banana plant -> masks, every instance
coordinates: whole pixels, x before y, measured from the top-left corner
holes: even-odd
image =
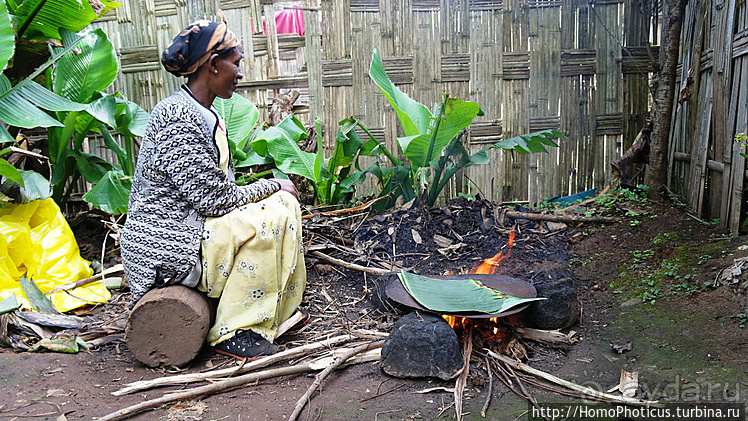
[[[559,132],[550,130],[519,136],[493,144],[471,155],[462,142],[462,135],[476,117],[484,115],[478,104],[444,95],[442,103],[432,111],[422,104],[412,99],[393,84],[387,75],[378,52],[374,50],[370,70],[370,75],[394,109],[402,126],[404,136],[398,138],[398,145],[403,156],[407,158],[407,163],[392,159],[392,153],[387,155],[391,165],[384,168],[382,158],[365,170],[378,178],[381,190],[380,196],[389,196],[386,200],[378,202],[376,206],[380,208],[392,207],[399,196],[406,201],[415,200],[433,206],[442,190],[457,171],[475,164],[488,164],[489,158],[486,151],[497,148],[523,153],[547,152],[546,147],[558,147],[554,140],[564,136]],[[386,150],[381,146],[378,151]]]
[[[132,139],[143,135],[148,116],[146,112],[136,104],[117,95],[103,93],[113,82],[119,70],[114,48],[104,32],[99,29],[76,34],[60,29],[63,44],[79,43],[79,54],[65,56],[56,64],[52,73],[52,90],[63,97],[87,105],[84,110],[57,112],[57,118],[64,123],[62,127],[52,127],[49,131],[49,152],[53,170],[52,174],[53,196],[58,203],[65,203],[78,179],[82,177],[95,186],[82,197],[94,206],[110,213],[126,213],[135,159],[132,153]],[[112,164],[97,156],[82,151],[83,140],[92,133],[101,134],[106,147],[114,152],[118,159],[118,164]],[[124,139],[124,147],[119,146],[114,139],[110,128],[120,133]]]
[[[308,134],[300,121],[293,116],[289,116],[276,126],[257,125],[259,116],[256,106],[242,96],[235,94],[229,99],[216,99],[214,106],[226,122],[228,139],[237,172],[237,182],[241,184],[273,173],[276,177],[284,177],[288,174],[299,175],[309,180],[314,188],[317,202],[323,205],[341,205],[351,198],[357,185],[365,179],[365,173],[352,167],[358,154],[370,154],[378,144],[374,141],[362,142],[354,129],[358,127],[364,129],[355,119],[349,118],[340,121],[333,152],[329,158],[325,158],[321,134],[321,123],[316,120],[317,146],[317,153],[304,152],[298,145],[299,141],[307,138]],[[274,164],[276,169],[248,175],[243,173],[242,169],[265,164]]]

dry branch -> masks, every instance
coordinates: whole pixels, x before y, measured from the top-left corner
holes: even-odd
[[[385,341],[378,341],[358,346],[350,350],[344,354],[335,358],[330,364],[330,365],[317,375],[313,383],[302,397],[298,401],[293,412],[289,417],[288,421],[295,421],[298,417],[306,404],[310,400],[311,396],[317,389],[327,375],[344,363],[353,356],[362,352],[377,348],[381,348]]]
[[[568,349],[572,343],[569,336],[557,330],[544,330],[538,329],[517,327],[515,331],[521,338],[541,343],[553,348],[564,349]]]
[[[462,421],[463,395],[469,373],[472,350],[473,336],[472,325],[467,326],[468,333],[464,349],[464,365],[460,374],[460,375],[456,381],[454,395],[455,401],[456,421]]]
[[[62,285],[47,292],[43,295],[50,295],[58,292],[70,290],[95,282],[100,280],[105,277],[123,273],[124,271],[122,264],[118,264],[101,272],[91,277],[80,280],[70,283]]]
[[[154,408],[171,402],[188,400],[223,391],[247,384],[271,378],[297,374],[321,369],[327,366],[337,357],[333,356],[312,362],[247,374],[219,381],[212,384],[195,388],[181,392],[165,395],[159,398],[143,402],[111,413],[99,419],[99,421],[106,421],[122,419],[143,411]],[[354,360],[350,360],[348,364],[369,362],[379,360],[380,356],[378,352],[373,354],[368,354]]]
[[[482,418],[486,418],[486,413],[491,401],[493,390],[493,376],[488,357],[485,357],[485,362],[489,378],[488,384],[488,388],[486,400],[480,414]]]
[[[621,218],[614,217],[592,216],[588,217],[584,216],[562,215],[529,213],[513,211],[507,211],[505,215],[514,219],[524,219],[540,221],[560,222],[577,223],[611,223],[618,222]]]
[[[318,257],[329,262],[342,267],[352,269],[374,275],[379,276],[386,274],[391,273],[391,271],[375,268],[361,266],[356,264],[344,261],[340,259],[334,258],[318,251],[314,251],[309,254]]]
[[[531,374],[555,384],[559,385],[591,397],[606,400],[613,402],[637,406],[660,406],[657,401],[644,400],[613,395],[598,391],[594,389],[576,384],[536,369],[517,361],[511,359],[487,349],[488,355],[512,368]]]
[[[313,351],[357,338],[353,335],[341,335],[318,342],[285,350],[258,360],[246,363],[238,369],[233,367],[200,373],[192,373],[162,377],[150,380],[138,381],[128,384],[125,388],[112,392],[112,395],[119,396],[160,386],[189,383],[218,378],[245,373],[250,371],[268,366],[277,362],[308,354]]]

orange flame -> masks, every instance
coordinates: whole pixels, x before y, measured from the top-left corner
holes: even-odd
[[[469,272],[475,274],[493,274],[497,271],[500,264],[510,256],[516,233],[513,229],[509,234],[508,245],[508,249],[505,254],[503,250],[501,251],[491,258],[486,259],[481,263],[476,266]],[[442,315],[443,318],[449,323],[452,328],[463,327],[469,323],[468,319],[449,315]],[[494,337],[499,337],[500,330],[495,327],[492,329]],[[498,318],[491,318],[490,320],[494,325],[498,325]]]
[[[494,274],[498,269],[499,265],[511,255],[511,253],[516,232],[513,229],[509,234],[508,249],[506,253],[502,250],[493,257],[485,260],[471,270],[471,273],[484,274]]]

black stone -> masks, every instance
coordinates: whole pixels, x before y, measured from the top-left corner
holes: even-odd
[[[571,279],[561,279],[557,281],[550,281],[534,285],[537,291],[538,297],[544,297],[548,299],[534,302],[524,312],[527,325],[534,328],[551,330],[568,328],[574,325],[579,321],[580,309],[580,304],[573,286]]]
[[[381,366],[384,372],[392,376],[404,378],[429,377],[435,377],[445,380],[454,378],[459,372],[464,364],[463,358],[460,352],[457,335],[449,324],[440,316],[418,311],[405,315],[396,322],[391,333],[385,341],[381,353]]]

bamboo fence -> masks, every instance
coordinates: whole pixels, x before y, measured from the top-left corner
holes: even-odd
[[[680,95],[676,97],[670,149],[670,185],[687,199],[689,205],[701,217],[708,220],[719,219],[722,226],[728,227],[733,234],[739,232],[746,212],[745,181],[747,176],[745,158],[740,155],[741,147],[735,140],[738,133],[748,133],[748,15],[745,2],[734,0],[692,0],[687,7],[681,46],[681,55],[678,78]]]
[[[394,111],[368,75],[373,49],[378,49],[391,80],[413,98],[429,106],[440,101],[443,94],[477,102],[486,114],[472,124],[467,141],[473,151],[510,137],[544,129],[557,129],[567,136],[550,154],[524,155],[497,150],[490,151],[491,164],[470,167],[458,175],[445,194],[450,197],[461,193],[480,193],[489,200],[542,202],[544,198],[603,187],[610,177],[610,163],[630,146],[648,116],[650,77],[657,61],[657,47],[650,47],[650,34],[655,32],[648,0],[305,0],[295,5],[254,0],[125,0],[116,13],[95,23],[112,38],[121,60],[121,72],[114,87],[148,110],[183,83],[160,68],[159,53],[175,34],[195,18],[213,18],[220,7],[245,47],[244,78],[237,91],[255,103],[264,119],[275,95],[293,89],[302,93],[294,111],[308,126],[321,119],[326,148],[331,149],[339,120],[353,115],[392,151],[397,151],[398,122]],[[745,162],[732,144],[736,132],[746,131],[746,32],[745,3],[734,0],[691,0],[682,47],[684,67],[694,70],[693,97],[679,104],[674,120],[671,160],[672,184],[686,194],[696,211],[708,210],[708,215],[730,215],[731,226],[739,219]],[[275,33],[274,14],[290,6],[304,9],[305,36]],[[729,37],[709,25],[731,28]],[[265,17],[266,34],[255,24]],[[371,179],[362,193],[376,189]],[[714,64],[725,72],[711,74]]]

